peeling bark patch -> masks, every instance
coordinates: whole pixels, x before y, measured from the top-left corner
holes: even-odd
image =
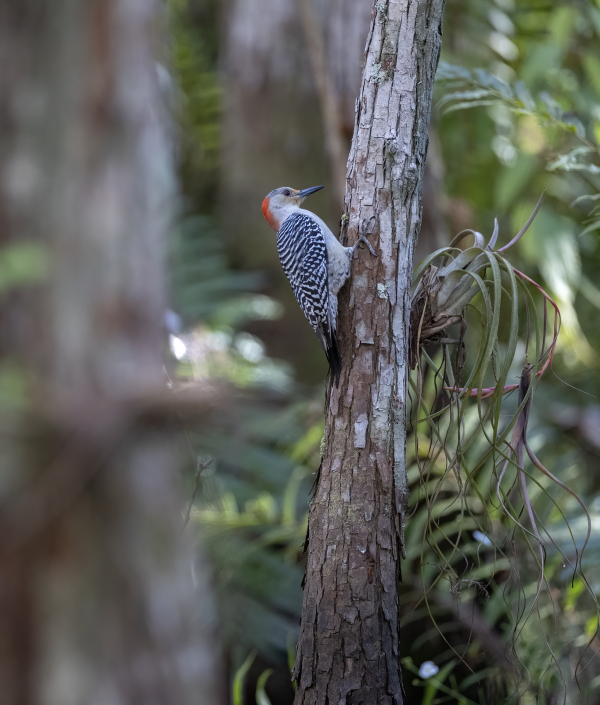
[[[365,448],[366,444],[366,433],[368,425],[368,419],[366,414],[360,414],[354,424],[354,448]]]

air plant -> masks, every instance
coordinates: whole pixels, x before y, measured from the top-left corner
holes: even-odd
[[[571,533],[575,554],[574,562],[561,555],[585,585],[597,606],[596,599],[582,572],[581,559],[590,537],[591,521],[582,499],[543,466],[528,443],[527,430],[534,391],[546,371],[552,367],[561,322],[560,309],[540,285],[513,267],[505,253],[526,233],[543,203],[544,191],[526,224],[508,244],[496,249],[499,232],[497,219],[488,245],[482,234],[468,229],[458,234],[448,247],[435,251],[419,264],[414,273],[411,317],[410,364],[415,371],[410,383],[417,402],[413,404],[415,451],[428,512],[421,566],[425,565],[424,544],[430,545],[440,562],[438,577],[425,589],[425,600],[438,579],[449,578],[452,592],[463,583],[472,586],[475,582],[458,575],[454,566],[458,555],[469,561],[460,545],[463,519],[468,516],[467,526],[487,535],[493,534],[491,519],[473,510],[474,503],[467,498],[467,489],[472,487],[481,507],[498,500],[498,509],[523,535],[538,564],[539,574],[536,592],[527,614],[539,608],[539,597],[545,584],[546,544],[542,536],[540,521],[531,500],[528,485],[533,482],[549,496],[538,478],[524,467],[525,454],[537,470],[576,499],[586,516],[589,529],[580,547]],[[525,304],[526,360],[518,383],[508,383],[520,333],[519,300],[522,294]],[[452,474],[458,495],[449,502],[453,512],[460,506],[459,528],[449,532],[440,519],[445,512],[436,505]],[[423,390],[431,371],[443,380],[431,409],[426,409]],[[467,311],[474,313],[481,335],[468,338],[478,349],[468,351],[473,362],[466,370]],[[424,463],[419,448],[418,424],[427,424],[432,441]],[[504,398],[518,389],[517,409],[509,420],[501,423],[501,409],[505,413]],[[501,345],[499,334],[501,307],[510,308],[509,337]],[[457,246],[470,235],[474,244],[462,250]],[[491,475],[485,475],[491,491],[486,494],[483,467],[491,468]],[[535,296],[541,296],[543,314],[540,318]],[[548,331],[548,308],[553,315],[551,336]],[[494,562],[503,550],[494,543]],[[442,464],[445,468],[438,479],[434,470]],[[518,618],[513,628],[513,643],[518,632]],[[549,497],[562,516],[567,521],[556,501]],[[522,509],[514,508],[520,494]],[[544,527],[544,534],[553,541]]]

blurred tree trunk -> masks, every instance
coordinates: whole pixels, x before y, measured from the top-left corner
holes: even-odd
[[[346,211],[350,217],[342,237],[353,243],[366,225],[380,257],[376,261],[364,251],[354,264],[353,276],[341,299],[339,324],[344,371],[338,388],[329,386],[326,408],[325,452],[309,517],[309,540],[302,621],[294,674],[297,679],[296,703],[403,703],[400,664],[398,587],[408,489],[405,462],[406,411],[408,367],[408,334],[413,253],[421,221],[421,195],[434,77],[439,57],[444,0],[426,0],[416,3],[376,2],[367,43],[365,65],[350,157],[346,193]]]
[[[183,535],[172,432],[166,427],[163,320],[165,301],[164,249],[174,190],[171,149],[154,56],[164,46],[159,29],[165,23],[158,2],[131,0],[5,0],[0,7],[0,281],[2,297],[0,402],[0,702],[7,705],[170,704],[223,701],[209,590],[202,565],[195,564],[199,592],[193,587],[191,549]]]

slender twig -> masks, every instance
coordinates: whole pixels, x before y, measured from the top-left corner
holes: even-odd
[[[187,527],[190,517],[192,508],[196,497],[200,482],[201,475],[213,462],[214,458],[210,458],[203,462],[198,461],[198,464],[195,476],[195,482],[193,491],[190,500],[184,521],[183,528]]]

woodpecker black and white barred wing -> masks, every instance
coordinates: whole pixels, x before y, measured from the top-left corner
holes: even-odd
[[[324,236],[319,223],[303,213],[295,213],[286,219],[277,233],[277,247],[282,266],[303,312],[315,331],[325,351],[335,378],[339,376],[340,361],[335,332],[331,329],[329,317],[329,294],[327,265],[328,261]]]
[[[290,216],[285,220],[277,234],[277,244],[280,261],[298,302],[305,315],[315,330],[319,325],[328,322],[327,252],[323,233],[318,223],[308,216],[298,213]]]

